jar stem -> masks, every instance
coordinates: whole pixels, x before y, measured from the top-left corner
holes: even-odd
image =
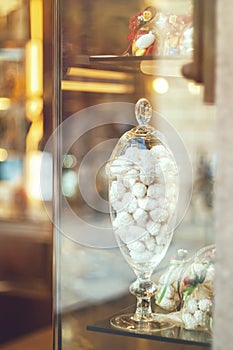
[[[134,295],[136,296],[137,300],[136,309],[133,318],[134,320],[139,322],[142,321],[150,321],[153,319],[152,302],[151,300],[155,293],[156,289],[156,285],[149,279],[144,279],[138,278],[137,280],[130,285],[130,292]]]

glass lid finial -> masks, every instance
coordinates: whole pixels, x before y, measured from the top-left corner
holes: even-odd
[[[140,98],[136,104],[135,109],[136,120],[137,119],[139,125],[145,125],[149,123],[152,115],[152,107],[150,103],[147,99],[143,98]]]

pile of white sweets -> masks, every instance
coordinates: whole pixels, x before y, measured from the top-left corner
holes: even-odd
[[[210,325],[210,318],[212,315],[213,298],[214,290],[213,291],[214,286],[214,282],[215,270],[213,266],[211,266],[207,269],[207,273],[204,282],[200,284],[196,287],[192,293],[185,301],[182,311],[182,320],[184,324],[184,328],[187,329],[193,330],[201,328],[204,329],[209,329]]]
[[[110,172],[112,179],[109,192],[109,200],[115,212],[115,216],[112,220],[113,225],[118,241],[126,247],[129,257],[135,262],[140,263],[144,263],[156,260],[163,254],[170,242],[172,234],[172,230],[168,230],[168,225],[172,218],[176,206],[178,194],[178,173],[176,163],[170,151],[163,144],[154,145],[151,149],[139,149],[135,147],[129,147],[126,151],[124,155],[114,159],[110,167]]]
[[[211,300],[206,298],[204,299],[198,299],[194,297],[189,297],[187,300],[186,304],[182,311],[182,319],[184,324],[184,328],[194,330],[200,328],[198,327],[204,328],[208,328],[208,326],[210,322],[210,317],[212,306],[212,302]]]

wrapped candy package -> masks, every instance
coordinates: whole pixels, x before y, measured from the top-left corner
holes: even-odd
[[[184,255],[184,250],[179,250],[176,258],[172,260],[169,267],[160,277],[155,299],[156,304],[166,311],[169,311],[169,315],[165,315],[164,318],[168,318],[174,322],[174,324],[181,326],[187,330],[198,330],[211,331],[213,320],[212,313],[214,301],[214,287],[215,265],[215,244],[201,249],[191,258],[187,258],[187,251]]]

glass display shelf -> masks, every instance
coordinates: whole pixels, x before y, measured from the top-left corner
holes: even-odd
[[[127,331],[122,330],[111,326],[110,322],[111,318],[123,313],[128,313],[133,312],[134,306],[130,306],[113,315],[101,320],[99,320],[91,324],[86,327],[88,331],[100,332],[115,335],[134,337],[145,339],[150,339],[150,340],[166,342],[177,344],[184,344],[188,346],[195,346],[205,348],[211,348],[211,342],[212,336],[210,332],[202,331],[197,331],[185,330],[184,328],[175,326],[170,328],[165,329],[160,331],[144,333],[138,333]]]
[[[125,56],[103,55],[98,55],[90,56],[84,55],[80,55],[75,57],[67,59],[66,57],[64,60],[64,64],[65,70],[71,67],[81,67],[99,69],[105,69],[121,71],[126,72],[140,72],[149,75],[159,75],[166,76],[181,77],[182,75],[181,71],[183,66],[191,61],[193,57],[187,56],[179,56],[181,55],[173,56]]]

